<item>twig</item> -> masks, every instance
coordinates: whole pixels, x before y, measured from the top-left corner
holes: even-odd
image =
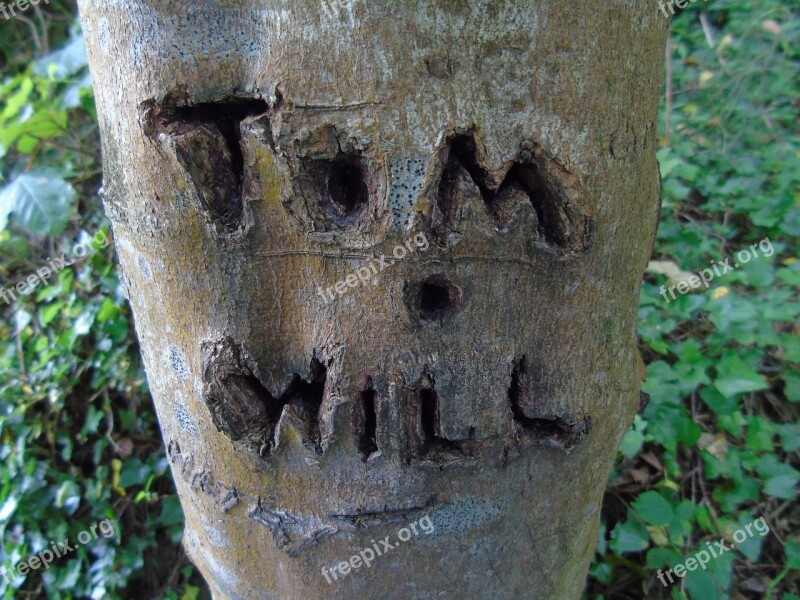
[[[47,24],[45,20],[45,16],[38,5],[33,4],[33,9],[37,16],[39,17],[39,21],[41,25],[42,49],[43,53],[48,53],[49,51],[48,29]]]
[[[707,14],[704,12],[700,12],[700,19],[705,36],[707,42],[710,48],[714,49],[716,45],[710,23],[709,23]]]
[[[18,356],[19,366],[20,371],[23,377],[27,380],[27,376],[24,359],[24,354],[21,341],[21,331],[18,331],[16,335],[16,343]]]
[[[668,34],[666,49],[666,97],[665,124],[664,147],[670,147],[671,122],[672,100],[673,90],[672,71],[671,34]]]
[[[33,39],[37,49],[40,54],[44,53],[43,52],[43,47],[37,30],[35,25],[32,20],[22,15],[18,14],[14,16],[17,19],[28,24],[31,30]]]

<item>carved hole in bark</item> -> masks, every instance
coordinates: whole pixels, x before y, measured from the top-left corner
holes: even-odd
[[[561,179],[570,181],[574,178],[555,161],[540,155],[534,155],[534,150],[527,143],[512,164],[491,173],[487,168],[488,158],[474,130],[450,136],[438,159],[444,163],[436,191],[436,199],[431,218],[431,229],[440,242],[445,239],[452,228],[460,197],[478,193],[482,199],[488,214],[498,229],[508,227],[521,203],[529,202],[537,215],[538,234],[546,244],[561,251],[584,251],[588,244],[588,220],[572,202]]]
[[[439,424],[438,395],[433,389],[422,389],[418,391],[420,407],[420,421],[421,431],[423,435],[422,443],[425,450],[430,448],[434,444],[439,432]]]
[[[567,451],[571,450],[580,439],[587,434],[592,421],[588,415],[580,420],[558,416],[539,417],[535,418],[526,416],[522,406],[523,402],[528,402],[527,376],[525,370],[525,356],[514,363],[508,394],[510,409],[519,436],[522,441],[555,448]]]
[[[292,409],[294,413],[303,422],[305,438],[319,448],[320,441],[319,422],[319,413],[323,398],[327,379],[327,368],[314,356],[311,362],[309,378],[307,380],[294,373],[289,385],[279,400],[284,406],[288,404]]]
[[[292,375],[288,387],[276,399],[254,374],[255,362],[242,346],[227,335],[216,343],[207,342],[202,345],[203,377],[203,398],[210,411],[215,426],[232,440],[241,443],[248,449],[263,452],[272,446],[275,429],[284,411],[289,409],[302,424],[304,438],[318,449],[320,443],[319,414],[324,394],[327,377],[327,368],[314,356],[311,361],[309,377],[305,379],[296,373]]]
[[[236,99],[234,100],[199,104],[192,106],[180,107],[175,109],[174,120],[189,123],[214,123],[226,141],[231,157],[232,168],[240,187],[243,180],[243,155],[241,147],[241,135],[240,126],[242,121],[246,118],[263,114],[268,111],[268,106],[265,101],[257,99]]]
[[[424,373],[419,382],[409,390],[406,419],[407,451],[407,459],[410,463],[411,458],[422,458],[430,460],[449,461],[456,460],[464,457],[465,453],[459,443],[450,441],[443,437],[441,433],[439,399],[434,387],[434,382],[431,375]]]
[[[489,174],[487,170],[479,165],[478,160],[478,147],[475,138],[474,132],[470,132],[453,137],[450,143],[450,152],[448,161],[451,166],[460,165],[467,171],[472,179],[479,188],[484,196],[488,195],[491,193],[486,184]]]
[[[377,441],[377,416],[376,403],[377,395],[370,380],[367,388],[360,392],[355,406],[354,419],[354,431],[358,448],[365,459],[378,450]]]
[[[201,350],[202,360],[203,398],[210,411],[214,425],[228,436],[231,440],[241,442],[250,449],[258,450],[269,438],[276,422],[275,413],[280,414],[280,409],[276,410],[274,398],[253,373],[253,361],[246,351],[229,336],[217,341],[204,343]]]
[[[268,111],[268,105],[264,100],[236,98],[187,106],[175,106],[175,98],[168,97],[162,104],[158,127],[174,138],[179,161],[183,164],[197,189],[202,204],[214,220],[219,220],[229,227],[236,228],[243,213],[242,192],[244,177],[244,159],[241,144],[241,122],[248,117],[264,114]]]
[[[332,160],[318,160],[306,161],[306,171],[314,183],[320,198],[319,203],[321,208],[337,226],[344,227],[356,222],[364,214],[369,202],[369,190],[367,184],[367,174],[366,165],[362,158],[358,156],[341,153]]]
[[[457,204],[459,192],[469,187],[476,188],[484,198],[487,191],[483,183],[488,176],[487,171],[478,165],[477,158],[478,151],[474,133],[470,131],[465,134],[456,135],[449,140],[446,150],[447,159],[438,184],[435,207],[432,220],[433,231],[438,239],[443,240],[451,228],[454,212],[457,208]]]
[[[498,218],[509,218],[501,213],[503,206],[516,190],[523,191],[531,203],[537,215],[539,233],[547,243],[566,250],[572,245],[579,245],[581,240],[575,239],[583,233],[576,229],[584,223],[579,223],[577,213],[570,208],[561,185],[551,176],[546,175],[543,168],[538,163],[517,163],[513,165],[496,195],[493,209]]]
[[[449,313],[457,309],[460,304],[460,290],[443,275],[434,275],[415,286],[408,289],[406,302],[419,319],[425,322],[443,319]]]

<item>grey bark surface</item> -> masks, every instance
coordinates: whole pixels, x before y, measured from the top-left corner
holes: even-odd
[[[80,8],[95,88],[104,151],[104,197],[163,435],[186,519],[184,545],[218,598],[579,598],[594,549],[606,478],[622,435],[638,406],[640,380],[635,330],[639,285],[651,249],[658,215],[659,179],[655,156],[657,108],[667,22],[648,2],[567,3],[555,0],[399,1],[354,0],[345,6],[309,0],[210,0],[201,2],[81,0]],[[323,572],[426,516],[434,527],[328,584]]]

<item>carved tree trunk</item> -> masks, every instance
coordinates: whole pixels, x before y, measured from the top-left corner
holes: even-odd
[[[80,5],[96,91],[105,162],[104,196],[163,434],[186,517],[185,547],[218,598],[579,598],[596,541],[601,497],[618,442],[638,406],[639,376],[635,326],[639,284],[654,239],[659,197],[655,125],[667,20],[648,2],[571,3],[555,0],[398,1],[234,0],[83,0]]]

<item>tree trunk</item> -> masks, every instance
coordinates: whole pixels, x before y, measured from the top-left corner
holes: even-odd
[[[417,0],[129,1],[83,0],[80,5],[94,82],[104,150],[104,197],[158,415],[186,518],[184,545],[218,598],[579,598],[596,541],[601,498],[618,443],[638,406],[640,377],[635,330],[639,284],[652,245],[658,212],[659,179],[655,157],[657,107],[667,20],[647,2],[566,3],[559,0]]]

